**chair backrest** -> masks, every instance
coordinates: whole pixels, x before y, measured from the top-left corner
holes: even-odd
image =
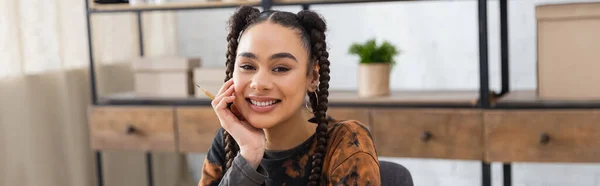
[[[407,169],[403,166],[399,164],[387,161],[383,161],[379,160],[380,166],[380,172],[381,176],[382,186],[413,186],[413,182],[412,177],[409,170]]]

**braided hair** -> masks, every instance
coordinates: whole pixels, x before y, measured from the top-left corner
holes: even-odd
[[[327,133],[327,108],[329,92],[328,91],[330,78],[329,73],[330,72],[325,32],[327,28],[325,22],[317,13],[307,10],[300,11],[296,14],[288,12],[275,11],[271,10],[262,12],[255,8],[247,6],[241,6],[229,20],[229,25],[230,31],[227,37],[228,47],[226,55],[226,81],[232,78],[235,60],[239,39],[243,31],[251,25],[267,21],[300,31],[299,37],[309,56],[309,61],[307,65],[307,74],[312,71],[315,65],[319,65],[319,82],[318,89],[314,92],[307,92],[312,110],[318,125],[316,129],[316,148],[311,156],[312,158],[312,167],[307,185],[316,185],[320,182],[323,162],[323,158],[325,155],[328,136]],[[234,139],[224,130],[226,161],[226,168],[224,172],[231,167],[232,162],[239,149]]]

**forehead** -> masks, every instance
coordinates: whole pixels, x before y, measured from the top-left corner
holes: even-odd
[[[299,61],[305,61],[307,57],[307,53],[302,44],[299,33],[299,31],[266,21],[252,26],[243,32],[238,46],[237,53],[246,52],[250,52],[255,54],[260,58],[266,58],[273,54],[284,52],[292,53]]]

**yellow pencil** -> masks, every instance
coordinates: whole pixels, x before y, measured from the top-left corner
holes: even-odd
[[[215,98],[215,96],[208,91],[202,88],[198,85],[196,86],[202,90],[200,91],[203,91],[205,95],[211,99],[212,100],[216,99]],[[232,103],[229,103],[228,106],[229,109],[232,105]]]
[[[196,86],[202,90],[200,91],[203,91],[205,95],[211,99],[212,100],[214,100],[215,96],[206,90],[202,88],[198,85]]]
[[[241,115],[239,112],[235,107],[236,106],[232,104],[234,103],[230,103],[229,102],[228,107],[232,112],[233,114],[237,116],[239,120],[245,121],[245,120]],[[212,100],[214,100],[215,96],[206,90],[202,88],[198,85],[196,86],[202,90],[207,97],[208,97]]]

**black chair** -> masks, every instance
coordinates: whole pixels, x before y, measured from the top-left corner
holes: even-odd
[[[380,174],[381,178],[382,186],[414,186],[413,183],[412,177],[409,170],[407,169],[403,166],[402,165],[387,161],[383,161],[379,160],[380,166]]]

